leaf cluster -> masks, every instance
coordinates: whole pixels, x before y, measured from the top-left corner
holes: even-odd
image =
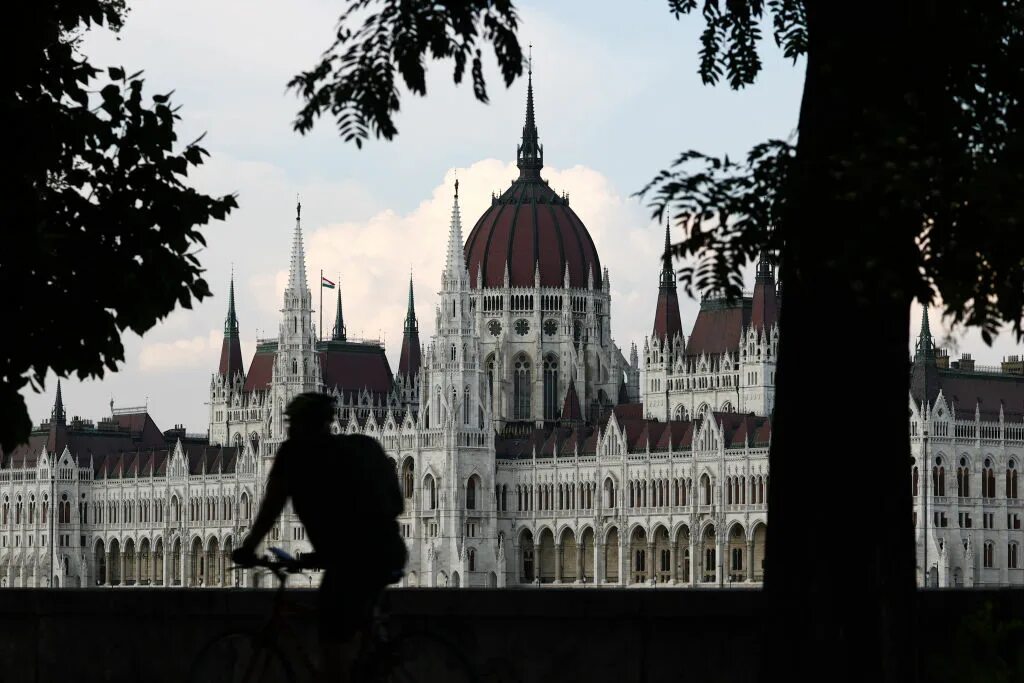
[[[0,103],[8,127],[6,176],[11,198],[2,207],[7,242],[0,256],[0,284],[4,289],[2,315],[10,331],[0,363],[0,446],[7,451],[27,437],[31,424],[19,391],[30,382],[41,388],[49,370],[63,376],[101,377],[124,359],[123,331],[142,334],[179,305],[186,307],[210,294],[196,252],[206,243],[199,228],[213,219],[222,220],[236,205],[234,196],[208,197],[185,184],[189,169],[202,163],[206,152],[198,143],[179,144],[174,128],[179,116],[169,93],[144,98],[142,73],[127,75],[122,68],[98,69],[76,52],[76,33],[95,25],[121,26],[124,3],[95,0],[77,2],[39,2],[22,8],[19,59],[13,70],[14,81]]]
[[[718,84],[724,76],[732,88],[737,89],[753,83],[763,66],[758,49],[763,36],[761,26],[767,10],[772,18],[774,40],[786,57],[795,60],[807,51],[806,15],[803,0],[703,0],[668,0],[669,10],[677,19],[700,10],[705,25],[700,38],[699,72],[705,85]]]
[[[783,190],[791,176],[796,155],[796,148],[787,141],[771,140],[754,147],[743,161],[737,162],[726,157],[716,158],[693,150],[682,153],[669,168],[662,170],[637,195],[649,197],[654,219],[661,223],[666,213],[682,230],[684,240],[670,246],[672,258],[684,260],[687,264],[679,270],[679,279],[691,296],[701,293],[737,298],[742,292],[742,268],[766,251],[776,261],[781,246],[778,234],[770,229],[781,221],[786,209],[787,195]]]
[[[389,140],[398,133],[393,117],[399,110],[398,75],[410,92],[421,96],[426,94],[426,60],[451,58],[454,62],[453,79],[456,84],[461,83],[468,67],[475,97],[486,104],[488,98],[482,62],[482,42],[491,44],[506,86],[522,73],[522,51],[516,35],[518,18],[511,0],[447,0],[425,3],[402,0],[353,0],[340,18],[334,41],[314,67],[294,77],[287,86],[297,93],[304,103],[293,125],[295,130],[303,134],[311,130],[316,120],[323,115],[332,116],[342,139],[360,146],[371,135]]]

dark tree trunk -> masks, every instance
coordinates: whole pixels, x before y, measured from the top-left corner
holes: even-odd
[[[869,2],[808,1],[809,52],[799,127],[797,170],[787,196],[794,198],[784,224],[781,270],[783,296],[777,390],[770,457],[769,526],[765,589],[773,610],[767,664],[771,680],[909,681],[914,679],[913,637],[914,552],[909,474],[908,397],[909,308],[916,267],[914,237],[919,226],[890,181],[908,156],[899,138],[909,135],[908,83],[913,83],[913,67],[907,61],[910,20],[903,3],[891,2],[882,11]]]

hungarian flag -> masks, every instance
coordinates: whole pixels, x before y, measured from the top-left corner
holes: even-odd
[[[321,283],[322,287],[331,289],[335,289],[335,283],[323,276],[322,277],[322,281]]]

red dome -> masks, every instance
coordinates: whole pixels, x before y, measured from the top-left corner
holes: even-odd
[[[521,144],[517,147],[517,163],[521,174],[500,197],[493,199],[491,207],[481,216],[468,236],[464,249],[472,287],[502,287],[507,266],[510,287],[534,287],[535,273],[539,262],[540,284],[545,287],[563,287],[565,271],[568,265],[570,287],[586,289],[591,271],[595,288],[601,287],[602,275],[599,258],[592,238],[581,220],[569,207],[567,198],[557,195],[539,175],[543,165],[543,147],[539,142],[535,121],[531,65],[528,80],[527,105]],[[482,282],[476,281],[482,272]]]
[[[597,251],[589,232],[564,198],[557,195],[543,180],[519,177],[492,205],[479,219],[470,233],[465,245],[465,252],[472,287],[503,287],[506,263],[511,287],[534,287],[536,266],[539,261],[540,285],[546,287],[563,287],[565,270],[568,264],[570,287],[587,288],[589,272],[593,271],[594,287],[600,287],[602,273]],[[476,280],[482,271],[482,285]]]

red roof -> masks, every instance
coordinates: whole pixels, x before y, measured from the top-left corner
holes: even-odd
[[[224,375],[233,376],[235,373],[243,370],[243,364],[240,343],[237,336],[226,336],[223,341],[218,371],[219,375]]]
[[[421,365],[421,349],[417,331],[413,330],[407,330],[404,334],[398,370],[399,375],[408,376],[417,376]]]
[[[667,337],[671,339],[682,332],[682,324],[677,293],[675,288],[661,287],[659,291],[653,330],[654,335],[658,340]]]
[[[244,391],[249,392],[268,389],[272,380],[273,370],[273,365],[276,353],[276,343],[273,348],[259,349],[254,355],[245,378]]]
[[[383,395],[389,394],[393,388],[393,378],[388,360],[382,346],[375,344],[351,342],[331,341],[321,344],[325,348],[318,353],[320,359],[324,383],[328,390],[336,388],[342,395],[350,395],[368,389],[372,394]]]
[[[738,350],[743,329],[748,326],[751,318],[751,301],[747,299],[730,303],[722,299],[705,299],[701,304],[700,311],[695,321],[693,330],[687,343],[686,355],[693,356],[704,354],[719,354]]]
[[[602,272],[596,248],[588,230],[563,197],[559,195],[541,178],[520,177],[484,212],[470,233],[464,248],[472,287],[503,287],[506,265],[512,287],[533,287],[538,262],[541,285],[547,287],[563,287],[566,265],[569,269],[570,287],[581,288],[587,287],[589,274],[593,271],[594,287],[600,287]],[[483,284],[477,282],[478,273],[482,270]]]
[[[567,422],[572,421],[582,421],[583,418],[580,406],[580,401],[575,387],[574,380],[571,378],[563,403],[560,419]]]
[[[769,329],[778,322],[779,306],[774,277],[771,268],[766,263],[759,272],[755,280],[752,306],[751,323],[756,330]]]

